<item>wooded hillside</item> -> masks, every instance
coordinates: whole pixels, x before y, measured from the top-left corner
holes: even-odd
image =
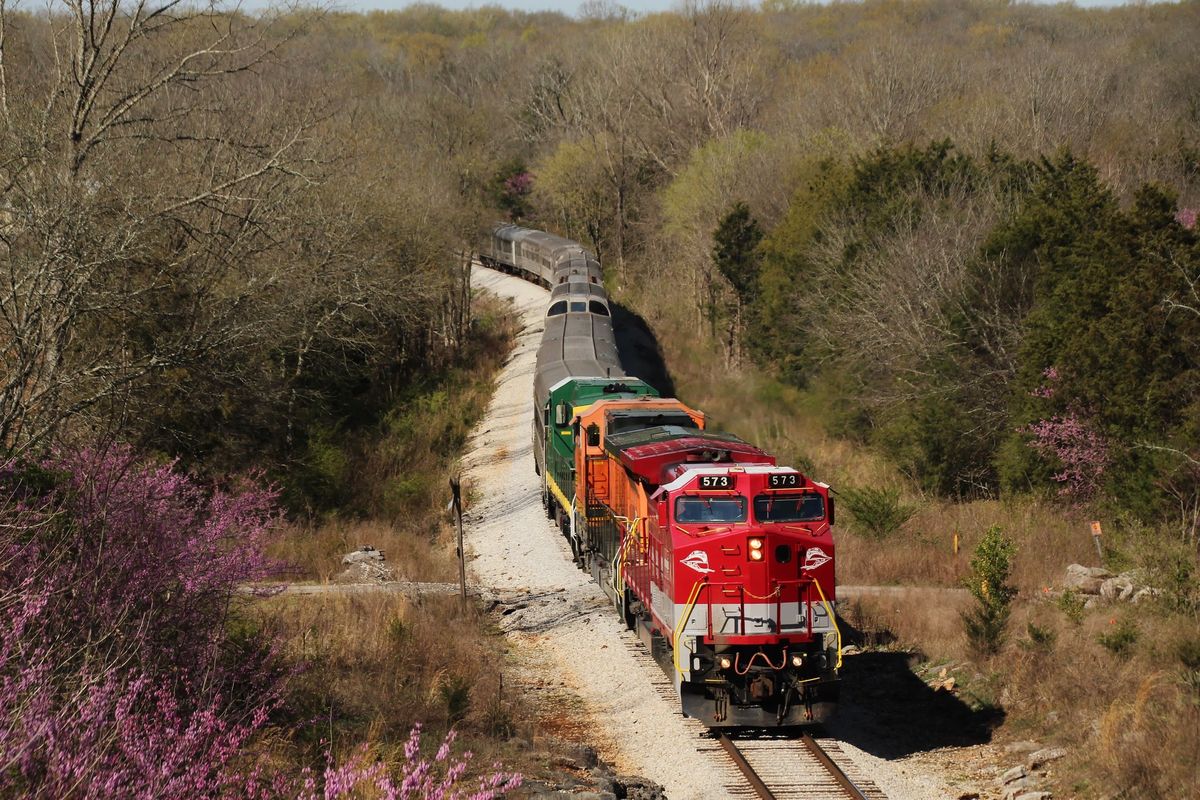
[[[728,368],[726,407],[737,409],[745,387],[769,386],[753,403],[799,397],[824,440],[888,464],[842,494],[855,520],[839,543],[842,560],[880,579],[952,584],[966,573],[933,533],[883,541],[921,513],[958,537],[960,519],[985,521],[992,561],[975,599],[1004,598],[976,628],[986,643],[977,689],[1030,727],[1091,753],[1093,730],[1104,731],[1097,762],[1073,766],[1135,796],[1165,796],[1195,777],[1200,474],[1200,3],[1095,8],[959,0],[814,4],[769,0],[755,6],[688,0],[672,13],[638,16],[607,0],[588,0],[578,16],[425,6],[369,15],[301,8],[253,13],[201,4],[66,0],[19,6],[0,0],[0,788],[22,796],[342,797],[367,784],[391,792],[417,771],[434,791],[410,718],[446,711],[440,724],[502,739],[513,732],[485,616],[459,606],[344,603],[333,619],[278,603],[277,616],[248,614],[242,584],[280,574],[272,545],[321,576],[348,540],[341,513],[449,572],[451,548],[435,546],[442,486],[510,339],[503,310],[473,320],[465,253],[502,217],[578,239],[602,257],[612,295],[646,319],[662,343],[712,373]],[[1015,578],[1026,598],[1061,558],[1079,508],[1116,522],[1103,557],[1115,570],[1140,569],[1159,614],[1090,619],[1079,596],[1027,609],[1028,639],[1001,647]],[[1019,505],[1025,516],[1016,551],[994,521]],[[518,779],[492,769],[478,796],[495,797]],[[877,531],[853,512],[853,497],[875,502]],[[303,523],[277,545],[281,507]],[[1069,710],[1060,724],[1038,716],[1051,700]],[[961,619],[946,650],[963,659]],[[787,459],[807,469],[807,454],[791,442]],[[379,703],[357,688],[389,683]],[[440,757],[450,785],[464,768]],[[235,475],[276,482],[267,492]],[[444,637],[448,615],[464,635]]]

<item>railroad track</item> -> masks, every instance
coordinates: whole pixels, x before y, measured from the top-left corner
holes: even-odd
[[[685,726],[695,737],[695,750],[716,760],[723,777],[722,796],[732,798],[759,798],[765,800],[888,800],[884,792],[848,758],[837,740],[825,738],[816,739],[806,733],[741,735],[735,740],[724,734],[716,734],[696,720],[684,719]],[[656,663],[636,639],[628,635],[625,645],[635,660],[643,666],[657,694],[677,707],[678,701],[673,687]]]
[[[735,798],[745,797],[763,800],[783,800],[794,798],[809,800],[886,800],[886,796],[868,779],[861,775],[851,778],[846,771],[856,772],[835,740],[824,740],[823,745],[809,735],[804,734],[791,738],[758,738],[734,740],[724,734],[717,734],[714,745],[708,749],[722,752],[734,766],[737,774],[724,787],[727,796]]]

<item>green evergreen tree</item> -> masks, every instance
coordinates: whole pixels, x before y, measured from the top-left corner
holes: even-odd
[[[722,220],[713,235],[714,244],[713,255],[715,265],[737,294],[738,300],[743,306],[753,303],[757,295],[758,279],[761,266],[761,257],[758,247],[764,235],[758,223],[745,203],[738,201]]]
[[[978,603],[975,607],[963,613],[962,617],[969,642],[978,653],[989,655],[996,654],[1004,642],[1012,602],[1016,595],[1016,589],[1007,584],[1016,550],[1014,542],[1003,534],[999,526],[993,526],[985,534],[977,546],[971,561],[971,574],[967,580],[967,588]]]
[[[732,355],[740,354],[742,333],[746,326],[746,314],[751,311],[757,297],[762,260],[761,254],[758,248],[764,236],[763,232],[746,204],[738,201],[722,220],[713,234],[714,245],[713,256],[714,263],[721,275],[728,281],[736,296],[733,318],[730,325],[727,345]],[[715,292],[711,297],[710,319],[715,322],[717,315]]]
[[[1067,155],[1042,164],[1039,184],[1025,209],[995,233],[989,247],[1015,262],[1024,262],[1034,278],[1034,299],[1025,321],[1025,335],[1018,354],[1020,369],[1012,396],[1014,428],[1023,431],[1032,423],[1069,415],[1084,420],[1109,443],[1108,491],[1126,506],[1147,517],[1154,515],[1161,499],[1155,487],[1159,456],[1142,445],[1172,440],[1184,421],[1184,410],[1197,400],[1200,374],[1196,369],[1197,315],[1172,312],[1164,299],[1187,292],[1186,276],[1200,273],[1196,236],[1174,221],[1174,200],[1155,186],[1142,187],[1128,212],[1121,209],[1111,191],[1101,184],[1093,168]],[[1044,483],[1046,476],[1069,467],[1028,446],[1028,433],[1014,433],[1000,460],[1001,477],[1010,488]],[[1054,370],[1054,386],[1046,385],[1045,371]]]

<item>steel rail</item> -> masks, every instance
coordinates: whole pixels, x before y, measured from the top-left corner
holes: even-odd
[[[775,796],[762,780],[741,752],[727,735],[723,733],[717,733],[717,739],[726,752],[746,778],[761,800],[776,800]]]
[[[866,795],[861,791],[808,733],[803,733],[800,738],[801,742],[838,783],[852,800],[867,800]]]

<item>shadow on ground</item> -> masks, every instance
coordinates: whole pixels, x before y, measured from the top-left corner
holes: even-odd
[[[972,707],[954,692],[932,687],[912,671],[924,659],[920,654],[901,651],[868,651],[846,656],[844,660],[838,713],[826,727],[830,734],[880,758],[891,759],[945,747],[963,747],[990,742],[993,732],[1004,720],[1004,710],[993,707]],[[886,646],[897,641],[888,630],[858,629],[839,614],[838,623],[843,635],[843,644],[869,648]]]
[[[973,709],[952,692],[932,688],[913,672],[912,667],[921,659],[918,655],[902,652],[867,652],[846,657],[843,664],[841,693],[838,713],[827,727],[830,734],[878,757],[892,759],[945,747],[964,747],[989,742],[994,728],[1003,722],[1004,711],[994,708]]]
[[[638,377],[656,389],[664,397],[676,397],[675,387],[664,359],[658,340],[644,319],[633,311],[615,302],[610,302],[616,343],[624,371],[629,375]]]

